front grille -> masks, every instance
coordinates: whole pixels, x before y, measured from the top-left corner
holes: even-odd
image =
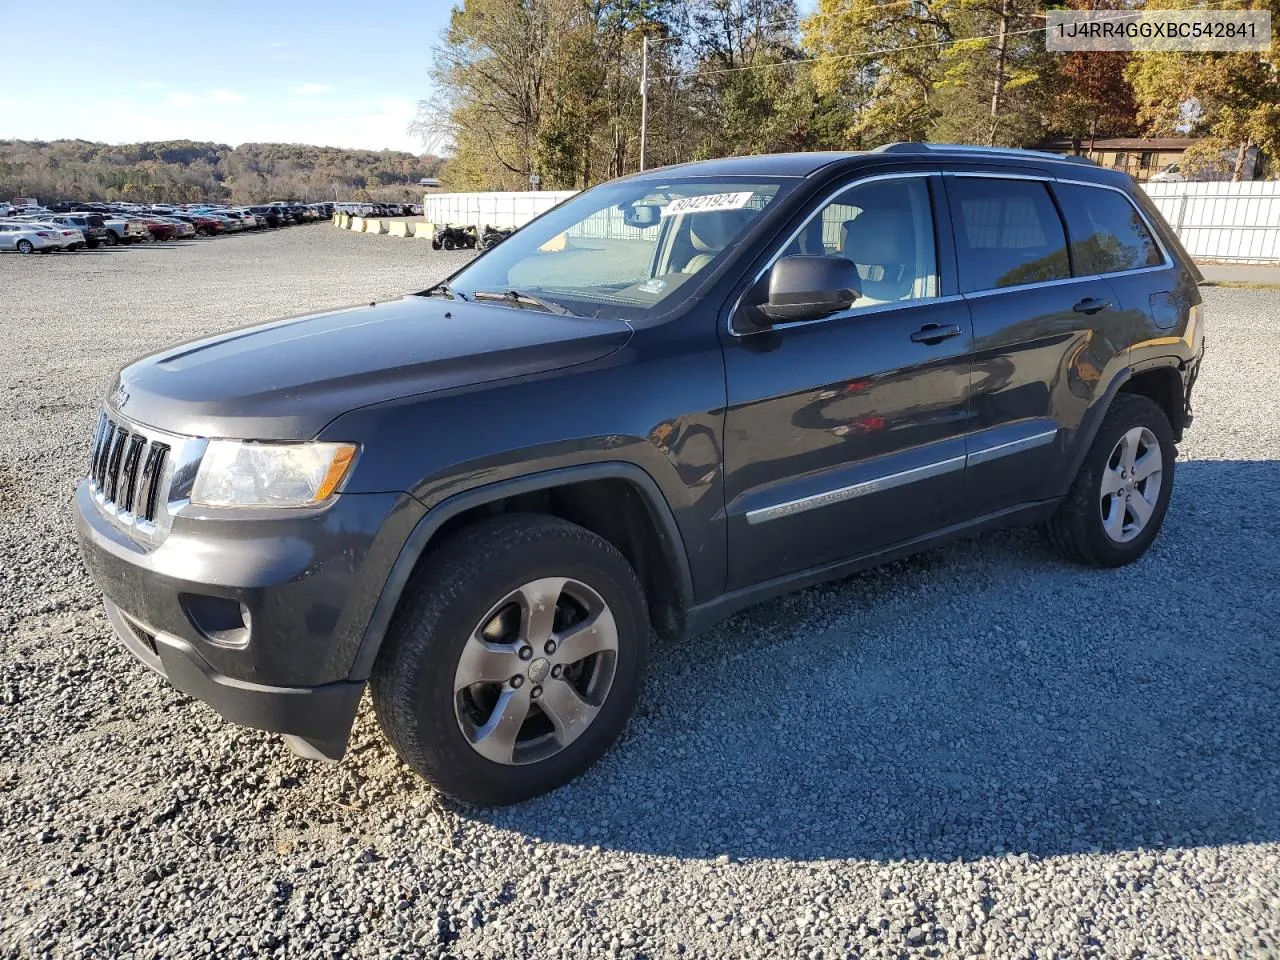
[[[170,452],[170,447],[131,430],[122,423],[116,422],[103,413],[100,417],[94,441],[90,467],[90,478],[105,503],[140,520],[154,522],[161,493],[160,489],[166,460]]]

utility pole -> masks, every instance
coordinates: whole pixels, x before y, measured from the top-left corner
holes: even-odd
[[[642,72],[640,88],[642,102],[639,157],[639,170],[644,171],[646,167],[648,104],[648,65],[649,39],[646,33],[642,39]]]

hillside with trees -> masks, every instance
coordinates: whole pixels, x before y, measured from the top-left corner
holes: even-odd
[[[1087,142],[1091,137],[1190,134],[1205,138],[1197,149],[1207,158],[1257,145],[1274,158],[1280,151],[1280,91],[1274,54],[1094,54],[1045,52],[1043,0],[821,0],[809,16],[799,17],[794,0],[461,0],[433,55],[434,98],[421,102],[416,128],[428,140],[453,145],[441,179],[451,189],[526,189],[530,174],[540,175],[542,189],[583,187],[639,168],[642,50],[647,37],[649,81],[648,166],[766,151],[868,148],[895,140],[928,140],[1025,147],[1054,136]],[[1061,6],[1120,10],[1201,5],[1188,0],[1069,0]],[[1240,0],[1232,9],[1269,9],[1280,23],[1280,0]]]
[[[282,199],[313,200],[332,199],[403,202],[420,194],[418,179],[436,176],[442,162],[439,157],[387,150],[373,151],[295,144],[249,143],[238,146],[185,140],[115,145],[77,140],[37,141],[0,140],[0,198],[32,195],[47,203],[63,199],[147,202],[229,201],[243,203]]]

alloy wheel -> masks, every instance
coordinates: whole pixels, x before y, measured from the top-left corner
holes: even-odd
[[[1163,472],[1163,454],[1158,441],[1151,429],[1136,425],[1122,435],[1110,455],[1103,471],[1099,501],[1104,530],[1111,540],[1118,543],[1127,543],[1140,535],[1152,517],[1159,499]]]
[[[454,676],[454,711],[459,727],[472,749],[493,762],[512,765],[541,761],[564,750],[590,726],[607,698],[617,666],[618,628],[606,601],[592,588],[575,579],[554,577],[524,583],[493,606],[471,633],[461,654]]]

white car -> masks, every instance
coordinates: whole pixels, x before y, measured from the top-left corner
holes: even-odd
[[[82,249],[87,245],[86,238],[80,230],[45,219],[34,217],[24,217],[10,222],[17,222],[28,223],[40,230],[53,233],[55,237],[56,249],[71,251]]]
[[[43,229],[38,224],[6,222],[0,222],[0,251],[14,251],[25,254],[51,249],[57,249],[60,244],[60,239],[51,228]]]

